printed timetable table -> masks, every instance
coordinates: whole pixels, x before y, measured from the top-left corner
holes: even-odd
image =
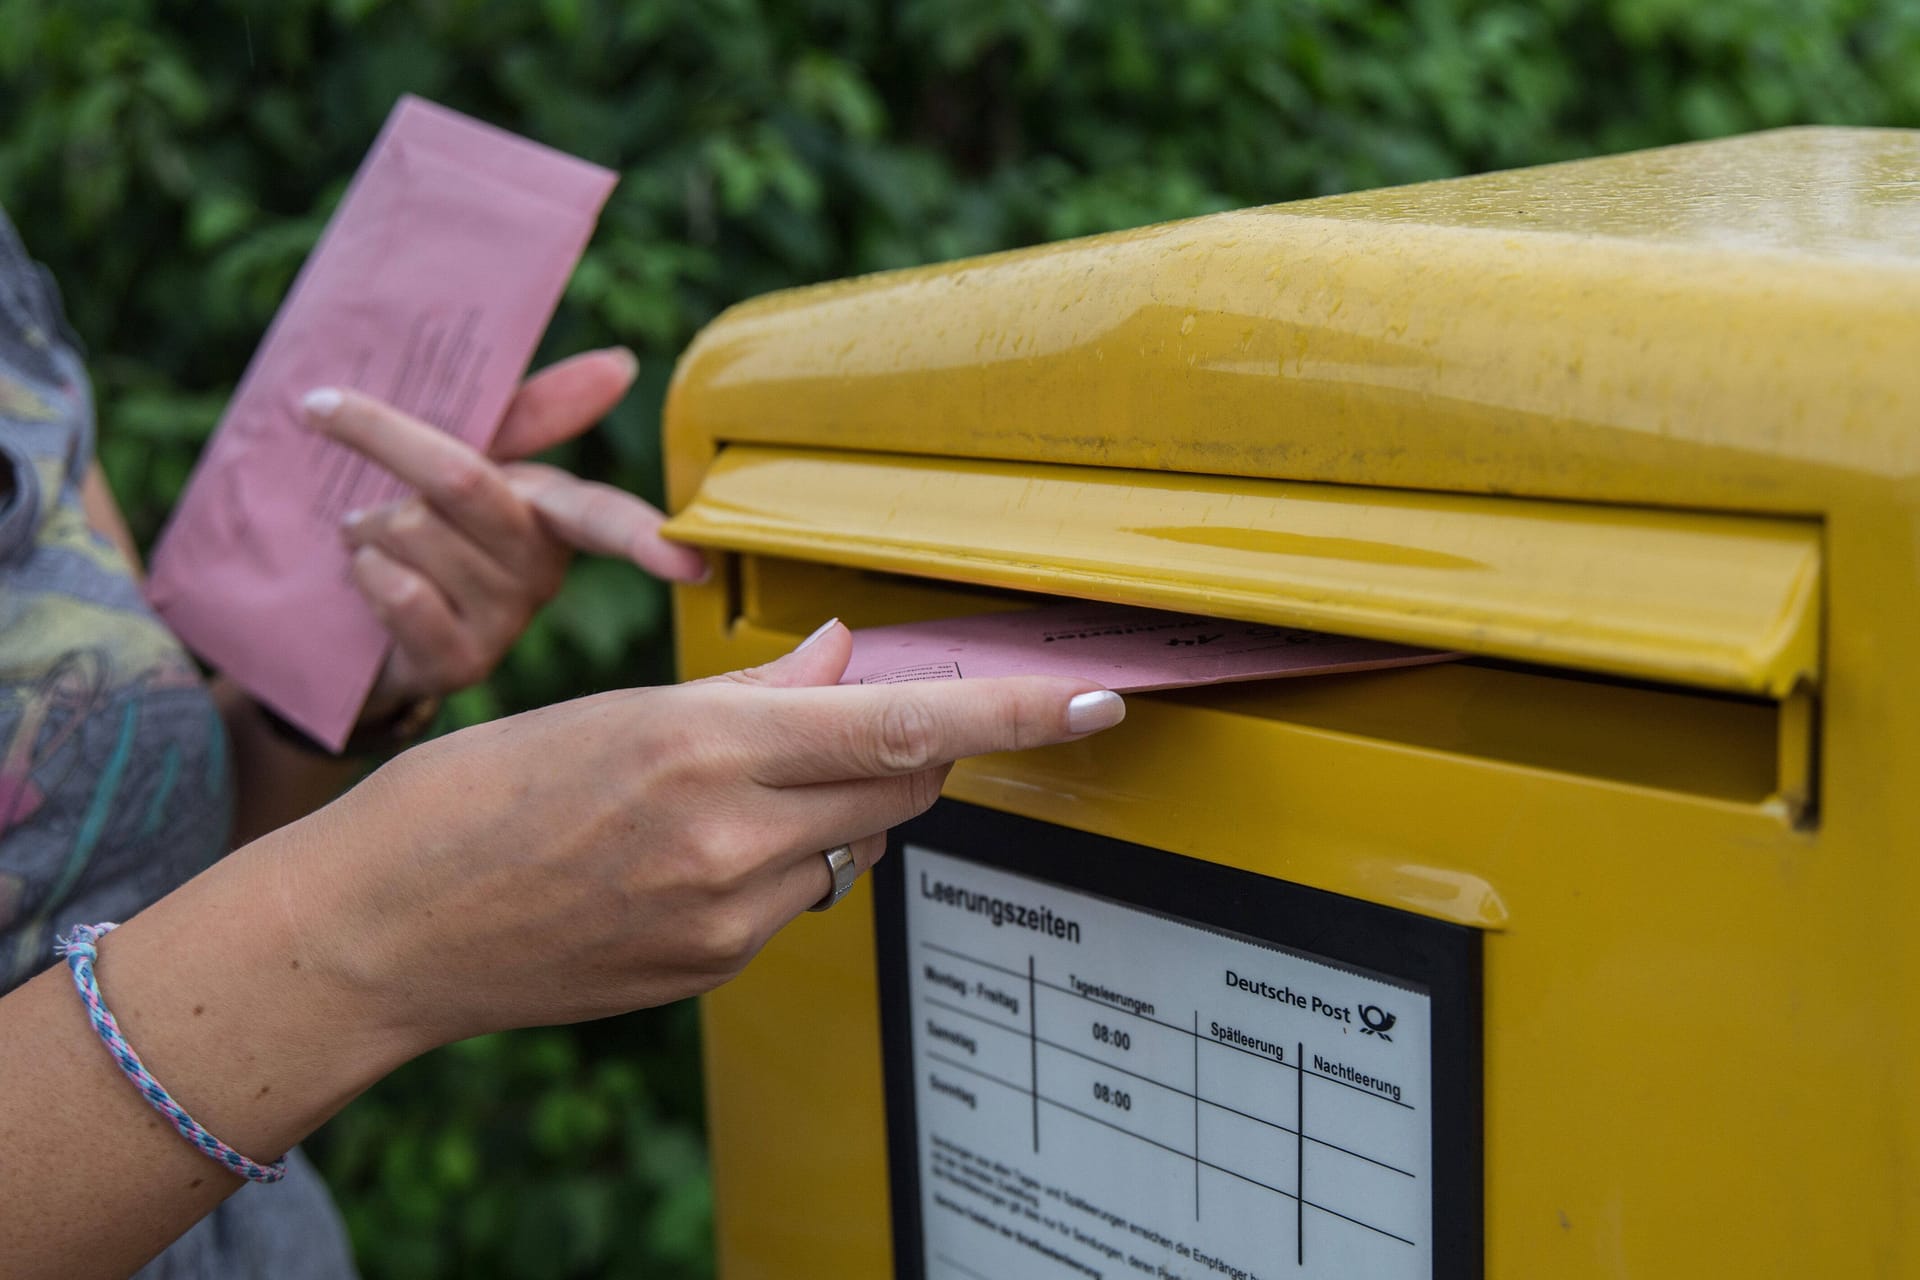
[[[1177,901],[1155,913],[910,844],[904,850],[906,964],[925,1275],[956,1280],[1068,1276],[1411,1278],[1433,1275],[1430,1008],[1426,992],[1384,977],[1181,920]]]

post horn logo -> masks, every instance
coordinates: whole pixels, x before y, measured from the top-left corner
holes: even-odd
[[[1375,1005],[1360,1005],[1358,1011],[1363,1024],[1362,1034],[1376,1035],[1383,1041],[1391,1042],[1392,1038],[1388,1033],[1397,1021],[1396,1015],[1385,1011]]]

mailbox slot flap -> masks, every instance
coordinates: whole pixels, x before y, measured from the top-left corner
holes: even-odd
[[[670,537],[705,546],[976,584],[1297,626],[1542,664],[1777,698],[1817,686],[1822,538],[1816,521],[1142,471],[740,445],[721,450],[692,502],[665,526]]]

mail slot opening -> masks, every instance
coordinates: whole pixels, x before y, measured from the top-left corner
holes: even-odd
[[[1479,761],[1777,811],[1783,823],[1813,823],[1813,696],[1800,690],[1781,700],[1471,655],[1461,660],[1427,667],[1264,681],[1137,695],[1286,727],[1361,740],[1379,749],[1430,752]],[[1057,603],[1057,597],[781,557],[747,555],[734,558],[733,629],[799,638],[830,615],[858,628]]]

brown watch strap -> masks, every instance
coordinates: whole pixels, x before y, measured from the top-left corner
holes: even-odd
[[[412,744],[429,730],[441,710],[441,700],[434,698],[424,698],[403,706],[382,720],[358,726],[338,752],[333,751],[285,719],[264,703],[255,701],[259,712],[276,736],[306,751],[323,756],[369,756],[396,752]]]

